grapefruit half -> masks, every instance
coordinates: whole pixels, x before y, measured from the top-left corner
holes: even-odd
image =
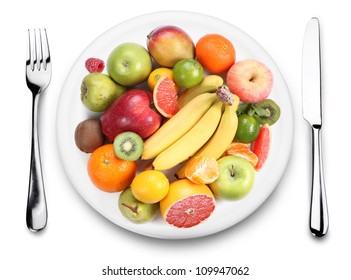
[[[158,80],[153,91],[153,101],[156,108],[164,117],[169,118],[173,116],[178,112],[179,108],[178,102],[177,87],[173,80],[166,76],[163,77]]]
[[[203,184],[196,184],[187,179],[181,179],[183,180],[178,180],[170,184],[168,193],[164,199],[160,203],[160,209],[163,219],[169,224],[179,228],[189,228],[197,225],[209,218],[215,208],[215,202],[213,193],[207,185]]]

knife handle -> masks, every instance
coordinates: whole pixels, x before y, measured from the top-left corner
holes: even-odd
[[[316,126],[316,125],[312,127],[312,189],[311,194],[310,217],[310,229],[313,234],[318,237],[324,236],[327,233],[329,225],[328,211],[326,193],[325,189],[322,160],[321,137],[321,125]]]

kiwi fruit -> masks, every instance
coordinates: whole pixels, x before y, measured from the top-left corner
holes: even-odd
[[[104,144],[105,140],[105,138],[102,132],[101,126],[99,120],[93,119],[86,119],[78,124],[75,130],[75,142],[77,147],[82,151],[86,153],[91,153],[96,149]]]
[[[267,124],[271,126],[272,125],[279,119],[281,113],[280,108],[273,100],[269,99],[266,99],[256,103],[254,106],[255,113],[254,116],[258,121],[261,124]]]
[[[113,144],[115,153],[117,157],[124,160],[131,161],[135,161],[140,158],[141,154],[142,154],[144,149],[143,142],[142,138],[137,134],[133,132],[124,132],[117,135],[114,140]]]

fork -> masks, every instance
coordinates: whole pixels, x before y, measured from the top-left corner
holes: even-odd
[[[38,133],[38,107],[41,93],[46,89],[50,82],[52,70],[51,67],[51,61],[46,29],[44,29],[43,36],[40,28],[38,31],[38,35],[34,28],[32,40],[31,39],[31,32],[28,28],[28,41],[26,65],[26,82],[28,87],[32,93],[32,127],[31,150],[31,157],[29,183],[26,218],[27,228],[32,231],[36,232],[44,228],[47,223],[47,207],[45,195],[42,171],[40,156],[39,140]]]

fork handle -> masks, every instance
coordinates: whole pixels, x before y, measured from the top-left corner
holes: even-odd
[[[322,162],[321,133],[321,126],[312,126],[312,188],[311,197],[310,220],[310,229],[313,234],[318,237],[324,236],[328,232],[329,223],[327,201],[325,188],[323,170]]]
[[[27,226],[31,231],[36,232],[46,227],[47,219],[47,207],[45,195],[41,164],[40,155],[38,132],[38,106],[40,94],[33,95],[32,120],[32,130],[31,153],[30,173],[29,180],[29,184],[27,206],[26,216],[26,220]]]

